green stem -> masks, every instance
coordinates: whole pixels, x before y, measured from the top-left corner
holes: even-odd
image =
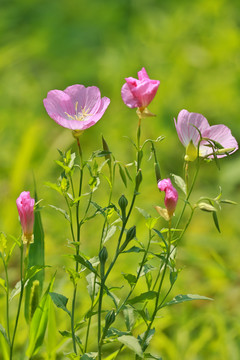
[[[168,241],[167,254],[164,266],[163,271],[159,285],[156,298],[154,310],[152,315],[151,320],[148,326],[142,341],[142,345],[144,348],[144,344],[148,336],[157,313],[159,309],[159,300],[161,293],[163,282],[166,274],[168,263],[170,257],[171,251],[171,221],[170,219],[169,224]]]
[[[141,118],[139,117],[138,127],[137,132],[137,160],[136,175],[136,179],[133,196],[129,210],[125,220],[123,221],[121,231],[119,236],[114,258],[109,266],[107,271],[101,281],[100,295],[99,297],[98,318],[98,340],[102,339],[101,338],[101,319],[102,305],[103,289],[107,279],[120,253],[120,251],[119,251],[122,238],[127,224],[130,216],[133,209],[137,194],[138,194],[138,189],[140,184],[141,183],[137,184],[137,174],[139,174],[142,157],[142,152],[140,144],[141,128]],[[102,342],[101,342],[98,354],[99,360],[101,360],[101,352]]]
[[[20,279],[21,285],[20,295],[19,299],[17,312],[14,329],[13,332],[12,339],[10,347],[10,360],[14,359],[13,358],[13,351],[15,338],[18,324],[20,313],[23,296],[24,288],[23,269],[23,244],[21,244],[20,249],[20,271],[21,281]]]
[[[200,161],[199,157],[198,157],[196,170],[194,176],[189,192],[188,191],[185,200],[184,205],[175,227],[177,229],[182,218],[186,208],[188,201],[193,190],[193,188],[195,184],[198,174],[200,166]]]
[[[77,285],[78,284],[74,283],[73,298],[72,302],[71,323],[72,338],[73,344],[73,349],[75,353],[76,355],[77,353],[76,343],[74,326],[75,320],[75,307],[76,303]],[[77,228],[76,245],[76,256],[78,256],[80,251],[80,232],[81,224],[79,218],[79,214],[80,200],[79,200],[76,205],[76,224]],[[79,140],[79,138],[77,138],[77,143],[79,152],[80,160],[80,175],[79,188],[78,197],[82,196],[81,195],[82,190],[83,174],[83,163],[82,152]],[[75,269],[76,273],[78,273],[79,268],[79,264],[76,260]]]
[[[9,316],[9,281],[8,276],[7,265],[3,257],[2,258],[2,259],[4,267],[6,283],[6,315],[7,331],[8,339],[10,339],[10,333]]]

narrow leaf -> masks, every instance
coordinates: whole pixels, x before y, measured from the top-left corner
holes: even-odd
[[[214,223],[219,233],[221,233],[221,232],[218,220],[217,214],[218,213],[214,212],[212,214],[214,222]]]
[[[98,276],[99,276],[97,272],[89,261],[85,259],[80,255],[75,255],[74,257],[77,262],[78,262],[92,272]]]
[[[29,320],[29,304],[32,285],[35,280],[39,280],[39,288],[40,290],[39,295],[41,296],[44,281],[45,273],[44,269],[45,265],[45,256],[44,231],[42,223],[41,215],[41,211],[35,211],[34,230],[34,243],[30,245],[27,275],[28,273],[29,282],[26,287],[25,294],[25,316],[27,323]],[[35,183],[35,200],[37,203],[38,199],[36,187]]]
[[[145,292],[140,295],[133,298],[129,300],[128,299],[128,303],[132,305],[136,303],[141,303],[147,301],[145,300],[150,300],[156,298],[157,294],[157,292],[155,291],[147,291],[149,292]]]
[[[1,333],[8,344],[10,347],[10,341],[7,335],[6,331],[2,325],[0,323],[0,333]]]
[[[67,308],[66,306],[68,301],[68,298],[63,295],[54,292],[50,292],[49,295],[50,295],[52,300],[57,307],[62,309],[63,311],[67,312],[70,317],[71,317],[71,313],[70,312]]]
[[[158,308],[159,309],[163,307],[180,303],[188,301],[197,300],[213,300],[213,299],[203,296],[202,296],[195,294],[189,294],[185,295],[179,294],[181,295],[178,295],[173,299],[169,302],[166,303]]]
[[[118,337],[118,341],[125,345],[126,346],[130,349],[136,354],[140,357],[143,358],[143,353],[140,345],[138,341],[135,337],[127,335],[123,335],[123,336]]]
[[[175,183],[184,193],[186,196],[186,184],[184,180],[179,176],[174,174],[171,174],[171,175],[173,178]]]
[[[50,303],[50,298],[48,295],[50,290],[52,289],[55,276],[54,276],[42,298],[35,312],[31,321],[29,335],[29,343],[28,348],[26,352],[26,355],[30,358],[37,353],[41,346],[43,342],[47,325],[48,319],[48,315]]]

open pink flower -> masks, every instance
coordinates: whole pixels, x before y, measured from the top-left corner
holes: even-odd
[[[122,98],[124,102],[128,107],[133,108],[144,108],[148,106],[155,96],[159,86],[160,82],[161,81],[149,79],[148,75],[144,67],[142,70],[138,72],[138,79],[130,77],[126,78],[126,83],[122,86],[121,93]]]
[[[23,233],[22,237],[23,243],[32,243],[33,241],[33,236],[34,214],[34,207],[35,201],[34,199],[30,197],[30,192],[28,191],[23,191],[17,199],[16,202],[19,215]]]
[[[110,99],[106,97],[101,98],[100,90],[94,86],[85,88],[83,85],[77,85],[68,86],[64,91],[54,90],[48,92],[47,97],[43,102],[47,112],[54,121],[63,127],[76,131],[82,131],[94,125],[102,117],[110,102]]]
[[[208,156],[212,159],[213,148],[209,146],[210,142],[204,139],[209,139],[214,141],[220,144],[225,150],[218,149],[214,150],[217,157],[222,157],[227,155],[226,153],[227,151],[230,155],[238,149],[238,145],[236,139],[232,135],[230,129],[224,125],[218,125],[210,126],[207,120],[203,115],[196,113],[191,113],[186,110],[181,110],[178,115],[177,121],[174,119],[177,132],[179,138],[182,143],[186,148],[186,154],[185,159],[188,161],[193,161],[197,158],[198,152],[197,148],[200,139],[199,130],[203,139],[204,138],[201,142],[199,148],[199,156],[204,157]]]

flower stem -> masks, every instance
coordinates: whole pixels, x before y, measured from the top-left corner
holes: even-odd
[[[12,340],[10,346],[10,355],[9,359],[12,360],[13,358],[13,351],[15,338],[18,324],[20,313],[23,296],[24,289],[23,268],[23,244],[21,244],[20,249],[20,275],[21,279],[20,280],[20,295],[19,299],[17,312],[14,329],[13,331]],[[29,247],[29,244],[28,245]]]
[[[77,283],[74,283],[73,298],[72,302],[71,323],[71,327],[73,346],[74,353],[77,354],[76,342],[75,335],[74,325],[75,321],[75,309],[76,301],[77,287]],[[76,205],[76,223],[77,229],[76,244],[76,256],[78,256],[80,251],[80,232],[81,224],[79,219],[79,215],[80,199],[79,200]],[[77,138],[77,142],[80,159],[80,173],[79,188],[78,197],[80,198],[82,191],[83,173],[83,163],[82,152],[80,144],[79,138]],[[79,268],[79,264],[76,260],[75,269],[76,273],[78,273]]]
[[[152,315],[151,320],[144,335],[142,342],[142,347],[144,347],[145,342],[148,336],[157,313],[159,309],[159,300],[161,293],[163,282],[166,274],[168,263],[171,253],[171,218],[169,221],[168,241],[167,254],[167,256],[166,257],[162,275],[160,281],[157,293],[154,310]]]

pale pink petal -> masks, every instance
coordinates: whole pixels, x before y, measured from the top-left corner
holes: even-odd
[[[177,123],[175,119],[174,119],[177,132],[180,140],[186,148],[192,139],[193,144],[197,147],[200,138],[199,133],[196,128],[198,128],[199,129],[201,133],[205,130],[209,128],[210,126],[207,120],[203,115],[196,113],[191,113],[184,109],[179,112],[177,120]]]
[[[232,136],[231,131],[227,126],[220,124],[221,125],[216,125],[212,126],[208,129],[203,132],[203,137],[211,139],[217,142],[223,146],[221,147],[228,149],[233,148],[235,149],[229,153],[231,153],[235,152],[238,148],[238,144],[235,138]],[[213,152],[212,148],[207,146],[204,146],[204,150],[205,154],[209,154]],[[217,157],[223,157],[228,155],[224,154],[222,155],[217,155]],[[214,156],[209,156],[212,157]]]
[[[77,84],[70,86],[65,89],[64,92],[65,93],[69,95],[72,101],[74,108],[74,115],[75,113],[75,105],[76,103],[84,105],[86,102],[86,88],[82,85]]]
[[[74,115],[75,111],[74,106],[71,99],[69,95],[62,91],[58,90],[53,90],[48,93],[47,98],[43,100],[44,105],[50,117],[54,119],[55,121],[55,117],[59,117],[66,118],[66,112],[70,115]]]
[[[141,107],[141,104],[139,100],[135,97],[134,96],[129,87],[129,85],[130,84],[126,83],[122,86],[121,93],[122,99],[125,104],[129,107],[132,108]]]

